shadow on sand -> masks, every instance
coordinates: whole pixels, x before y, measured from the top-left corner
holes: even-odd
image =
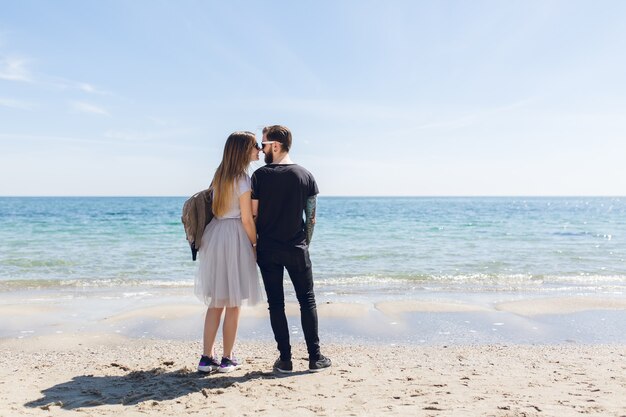
[[[156,402],[170,400],[184,396],[190,393],[199,392],[206,397],[215,394],[222,394],[224,389],[258,379],[276,379],[284,377],[270,372],[253,371],[240,376],[230,376],[226,374],[214,373],[210,375],[199,373],[186,368],[173,371],[160,368],[144,371],[134,371],[122,376],[95,376],[91,375],[77,376],[66,382],[55,385],[42,391],[43,397],[25,404],[26,407],[39,408],[46,410],[52,405],[71,410],[79,408],[92,407],[103,405],[135,405],[141,402],[152,400]],[[306,372],[294,372],[286,376],[295,376]]]

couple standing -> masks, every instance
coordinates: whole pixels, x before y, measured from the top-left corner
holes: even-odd
[[[222,161],[216,171],[212,182],[214,219],[206,226],[199,251],[199,264],[195,282],[195,293],[208,307],[204,323],[203,354],[197,369],[202,372],[229,372],[241,366],[233,354],[241,304],[254,305],[260,301],[261,294],[255,262],[259,264],[268,301],[271,325],[280,355],[274,364],[274,371],[288,373],[293,371],[288,325],[285,312],[283,273],[287,269],[300,305],[301,320],[309,357],[308,371],[316,372],[331,366],[331,361],[320,353],[317,314],[311,264],[308,249],[313,232],[318,189],[312,174],[302,167],[292,162],[289,156],[292,140],[291,132],[285,127],[276,125],[264,128],[261,146],[257,144],[255,136],[252,132],[236,132],[230,135],[226,142]],[[214,352],[215,340],[223,313],[223,353],[220,361]],[[262,149],[267,165],[255,171],[251,179],[246,172],[251,161],[258,160]]]

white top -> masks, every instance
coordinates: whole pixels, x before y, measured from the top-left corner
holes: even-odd
[[[234,181],[234,191],[233,196],[229,210],[222,216],[215,216],[219,219],[234,218],[241,218],[241,213],[239,205],[239,197],[246,192],[251,191],[251,180],[249,175],[244,174]]]

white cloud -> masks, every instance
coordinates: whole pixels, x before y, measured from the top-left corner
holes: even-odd
[[[4,57],[0,56],[0,80],[36,83],[45,86],[50,86],[63,89],[70,89],[79,90],[85,93],[101,95],[111,95],[111,93],[96,87],[92,84],[85,82],[71,80],[60,77],[48,76],[44,74],[40,74],[35,78],[30,72],[27,66],[29,60],[23,58],[13,57]],[[0,47],[2,47],[2,39],[0,34]]]
[[[79,90],[85,93],[101,95],[111,95],[111,93],[96,87],[92,84],[53,76],[48,76],[44,74],[40,74],[35,78],[30,72],[27,66],[29,61],[27,59],[15,57],[4,57],[0,56],[0,80],[35,83],[45,86],[50,86],[63,89],[70,89]],[[2,47],[2,35],[0,32],[0,47]]]
[[[442,115],[445,117],[437,117],[442,112],[437,112],[430,118],[434,119],[424,123],[409,123],[399,129],[387,132],[391,135],[399,136],[410,135],[416,130],[429,129],[442,131],[466,128],[479,123],[500,119],[507,114],[512,114],[516,111],[532,105],[540,100],[536,97],[532,97],[519,100],[515,102],[494,107],[475,110],[476,109],[466,109],[466,111],[458,113],[453,113],[447,112]]]
[[[91,84],[83,82],[76,82],[68,81],[73,87],[77,88],[81,91],[89,94],[106,95],[111,95],[111,93],[107,91],[103,90],[100,89]]]
[[[115,137],[115,132],[104,134],[105,138],[81,137],[16,133],[6,133],[0,132],[0,143],[32,143],[40,145],[48,145],[53,144],[66,149],[82,149],[96,145],[104,145],[108,147],[114,146],[121,147],[116,149],[130,149],[137,146],[144,148],[145,144],[141,142],[142,138],[135,138],[131,137],[125,138]],[[206,152],[206,148],[202,146],[197,146],[191,143],[167,141],[152,145],[155,145],[154,149],[162,149],[169,155],[173,152],[183,152],[195,155],[199,153]],[[151,138],[158,138],[156,134],[152,134]],[[147,137],[145,140],[151,139]]]
[[[79,144],[107,144],[110,142],[101,140],[65,136],[45,135],[13,133],[0,133],[0,141],[16,141],[25,142],[23,141],[34,142],[44,144],[49,143],[62,144],[60,143]]]
[[[94,88],[91,84],[85,83],[78,83],[78,88],[83,91],[89,93],[95,93],[96,91],[95,86]]]
[[[354,100],[347,100],[284,98],[265,99],[250,99],[229,101],[223,100],[219,101],[219,106],[230,106],[237,108],[257,109],[262,108],[275,113],[307,115],[308,118],[315,117],[346,120],[354,121],[369,120],[385,120],[392,121],[403,120],[412,120],[426,112],[421,107],[390,105]]]
[[[20,100],[18,100],[7,98],[0,97],[0,106],[14,109],[25,110],[29,110],[33,108],[33,104],[31,103]]]
[[[126,141],[138,142],[160,140],[158,139],[175,138],[189,135],[195,133],[196,129],[184,128],[180,128],[176,129],[168,129],[156,131],[121,130],[110,130],[104,133],[104,138]]]
[[[151,117],[151,116],[146,119],[150,121],[160,127],[168,127],[176,125],[176,121],[172,119],[167,119],[160,117]]]
[[[0,79],[10,81],[32,82],[32,79],[26,67],[27,61],[23,59],[19,58],[4,58],[0,60]]]
[[[90,114],[103,115],[109,115],[108,111],[107,111],[101,107],[95,105],[90,103],[82,102],[72,102],[71,105],[73,110],[78,112]]]
[[[80,81],[76,81],[69,79],[61,77],[52,76],[48,76],[42,75],[41,80],[41,84],[49,86],[63,90],[78,90],[83,93],[106,96],[114,95],[110,92],[97,87],[90,83]]]

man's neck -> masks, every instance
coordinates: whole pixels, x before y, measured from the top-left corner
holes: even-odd
[[[286,153],[282,155],[279,155],[277,159],[273,163],[273,164],[280,165],[293,164],[293,163],[288,153]]]

